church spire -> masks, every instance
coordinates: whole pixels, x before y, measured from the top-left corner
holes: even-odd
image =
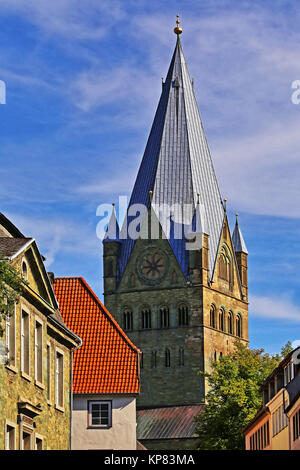
[[[165,203],[170,207],[176,205],[181,207],[185,218],[184,224],[190,225],[197,203],[197,197],[202,208],[210,243],[209,258],[210,275],[212,275],[213,268],[217,254],[219,240],[223,222],[224,212],[220,193],[194,92],[192,81],[188,70],[179,36],[182,31],[178,22],[174,32],[178,35],[175,48],[163,88],[143,157],[131,196],[130,206],[137,203],[145,205],[149,209],[151,203],[154,209]],[[188,256],[185,239],[174,239],[170,235],[169,242],[185,276],[188,278],[189,266]],[[123,242],[120,257],[120,275],[122,276],[130,257],[135,241],[128,238]],[[164,222],[161,218],[161,214],[155,212],[165,232]],[[153,191],[152,199],[149,203],[149,190]],[[129,215],[126,221],[128,226],[130,219]]]
[[[115,204],[113,202],[112,205],[112,211],[110,219],[107,228],[106,233],[104,237],[103,242],[121,242],[119,235],[119,227],[118,222],[116,216],[115,208]]]
[[[234,251],[237,253],[243,253],[248,254],[247,248],[244,239],[240,228],[238,222],[238,214],[236,214],[236,222],[234,230],[232,236],[232,240]]]

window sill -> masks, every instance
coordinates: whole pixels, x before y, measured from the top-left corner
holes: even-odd
[[[63,413],[65,412],[65,409],[57,404],[55,404],[55,409]]]
[[[26,373],[22,371],[21,372],[21,377],[25,379],[30,382],[32,381],[32,377],[30,376]]]
[[[40,382],[39,382],[36,378],[34,382],[36,386],[43,390],[45,389],[45,385]]]
[[[112,425],[91,425],[87,426],[87,429],[108,429],[112,427]]]
[[[6,364],[6,368],[10,370],[15,373],[19,372],[18,371],[18,370],[15,366],[8,364]]]

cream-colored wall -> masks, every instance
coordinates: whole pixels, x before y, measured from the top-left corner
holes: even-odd
[[[74,397],[72,419],[72,450],[78,450],[82,449],[89,450],[96,449],[123,450],[136,450],[136,401],[135,397],[114,397],[106,395],[86,395],[83,397]],[[112,427],[103,429],[96,428],[94,429],[88,428],[88,400],[99,401],[112,400]]]
[[[272,442],[272,450],[289,450],[289,434],[288,425],[284,428],[277,434],[273,437],[273,424],[274,414],[276,410],[277,410],[279,406],[283,405],[283,399],[282,388],[267,404],[271,414],[270,430]],[[288,406],[288,396],[286,392],[285,394],[286,406]]]

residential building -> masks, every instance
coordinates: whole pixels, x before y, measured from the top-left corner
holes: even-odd
[[[300,392],[300,346],[287,355],[268,377],[263,384],[261,388],[262,398],[262,406],[253,419],[247,425],[243,430],[245,437],[245,444],[246,450],[280,450],[299,449],[300,445],[300,424],[299,420]]]
[[[114,235],[109,229],[103,242],[104,286],[105,305],[132,340],[142,350],[141,376],[142,382],[140,395],[137,400],[138,412],[138,439],[147,446],[147,434],[141,421],[152,413],[151,422],[156,422],[157,433],[151,432],[153,449],[165,444],[167,449],[194,446],[192,435],[193,419],[199,412],[199,406],[204,404],[208,385],[198,371],[209,372],[213,359],[233,351],[236,340],[248,345],[248,311],[247,248],[237,219],[234,231],[231,236],[226,209],[226,200],[222,200],[198,108],[193,85],[184,56],[180,36],[181,28],[176,26],[177,39],[175,49],[162,90],[156,113],[132,193],[127,214],[121,231],[117,225]],[[165,416],[176,416],[177,421],[186,419],[185,406],[189,406],[187,433],[173,434],[159,444],[160,435],[159,430],[164,424]],[[129,231],[136,222],[132,214],[137,203],[147,209],[138,219],[136,240]],[[109,227],[115,226],[116,216],[114,209]],[[166,221],[163,208],[172,209]],[[174,409],[159,413],[156,409],[170,407]]]
[[[72,449],[94,449],[133,450],[137,449],[136,430],[136,399],[140,390],[139,367],[139,351],[126,335],[83,278],[79,277],[71,278],[65,278],[57,277],[54,282],[54,290],[59,303],[61,313],[65,323],[82,338],[83,344],[74,354],[73,383],[72,443]]]
[[[60,315],[52,286],[45,268],[44,261],[33,238],[26,238],[4,215],[0,213],[0,252],[14,268],[23,275],[22,293],[12,314],[2,321],[3,334],[0,338],[0,449],[15,450],[46,449],[58,450],[69,449],[70,441],[70,396],[72,351],[80,345],[80,338],[67,328]]]

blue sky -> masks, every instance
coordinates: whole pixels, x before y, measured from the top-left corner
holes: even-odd
[[[47,257],[47,267],[57,275],[82,275],[102,299],[102,243],[96,236],[97,205],[117,200],[119,194],[129,195],[139,166],[161,90],[161,77],[165,77],[175,44],[174,26],[176,13],[180,13],[183,29],[182,42],[190,73],[194,77],[196,94],[222,195],[228,199],[229,218],[233,228],[235,211],[239,213],[240,223],[249,253],[249,281],[250,303],[249,313],[250,345],[275,353],[288,340],[300,340],[300,252],[299,248],[300,230],[300,106],[291,103],[292,82],[300,78],[300,4],[294,1],[171,1],[71,0],[0,0],[0,77],[7,85],[7,105],[0,105],[0,179],[0,208],[26,235],[35,237],[43,254]]]

